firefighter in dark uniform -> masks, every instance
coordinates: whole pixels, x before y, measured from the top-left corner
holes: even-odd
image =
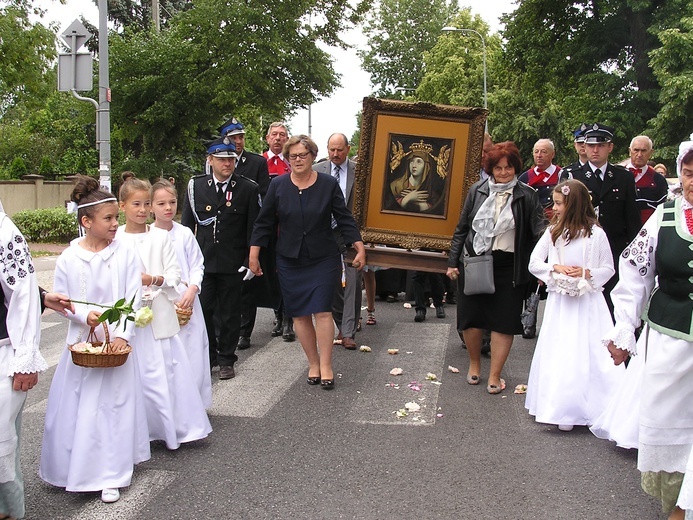
[[[209,144],[207,159],[212,171],[208,174],[193,177],[188,184],[180,223],[192,229],[196,236],[204,257],[205,269],[200,296],[209,341],[211,366],[220,365],[219,379],[229,379],[235,376],[234,365],[238,358],[235,353],[240,333],[241,315],[241,296],[243,280],[252,278],[252,273],[246,270],[248,259],[249,243],[254,223],[261,207],[258,183],[235,173],[237,155],[235,144],[219,139]],[[215,331],[214,318],[216,314],[219,325],[218,340]]]
[[[267,161],[262,155],[256,154],[245,149],[245,127],[233,116],[217,129],[225,142],[230,142],[235,145],[237,157],[235,173],[250,179],[258,183],[260,196],[264,197],[269,186],[270,180]],[[238,345],[238,349],[242,350],[251,347],[251,337],[256,319],[258,306],[273,308],[278,305],[279,297],[279,288],[270,287],[269,278],[258,277],[243,285],[243,290],[241,308],[241,327]]]
[[[563,168],[560,177],[559,182],[573,178],[573,173],[581,169],[588,160],[585,145],[585,133],[590,127],[585,123],[583,123],[573,131],[574,145],[578,157],[577,161]]]
[[[614,128],[595,122],[585,133],[585,145],[589,161],[579,170],[573,173],[573,178],[582,182],[587,186],[601,226],[605,231],[611,247],[616,273],[604,286],[604,295],[613,317],[613,305],[611,301],[610,293],[618,280],[618,263],[620,255],[637,234],[641,227],[640,213],[636,200],[636,188],[633,174],[623,167],[608,162],[609,155],[613,149]]]

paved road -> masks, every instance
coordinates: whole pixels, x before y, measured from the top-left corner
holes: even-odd
[[[364,328],[356,343],[372,346],[372,353],[335,349],[336,389],[330,393],[305,384],[306,366],[299,345],[270,337],[272,312],[260,309],[252,348],[241,352],[235,380],[220,382],[214,373],[214,402],[209,414],[214,430],[209,438],[169,452],[161,443],[153,443],[151,460],[138,466],[132,483],[116,504],[103,504],[96,493],[72,494],[45,484],[36,476],[48,387],[64,342],[66,320],[52,312],[44,316],[42,347],[51,367],[31,393],[24,414],[23,464],[28,498],[28,517],[32,519],[186,519],[190,518],[289,519],[580,519],[664,519],[656,502],[640,491],[635,453],[594,438],[585,427],[564,434],[554,427],[535,423],[524,408],[524,396],[511,393],[514,385],[526,382],[534,342],[517,338],[504,373],[509,387],[500,397],[487,395],[484,384],[475,388],[465,383],[466,355],[454,329],[454,309],[448,305],[448,318],[429,317],[423,324],[413,323],[414,309],[404,309],[401,303],[377,303],[378,325]],[[395,412],[409,402],[420,404],[420,411],[398,419]],[[50,259],[38,259],[39,278],[50,279]],[[403,367],[404,376],[389,376],[392,367]],[[440,385],[425,380],[428,372],[438,375]],[[387,355],[387,348],[399,348],[398,356]],[[459,367],[461,374],[447,372],[448,365]],[[408,387],[413,380],[420,384],[420,392]]]

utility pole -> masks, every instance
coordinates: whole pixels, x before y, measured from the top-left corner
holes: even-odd
[[[107,0],[98,0],[99,14],[99,106],[97,120],[99,156],[99,178],[101,187],[111,192],[111,154],[110,131],[110,109],[111,93],[109,83],[109,56],[108,33],[108,8]]]

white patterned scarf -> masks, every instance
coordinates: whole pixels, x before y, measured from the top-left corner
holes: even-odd
[[[492,176],[488,178],[489,187],[489,197],[483,202],[473,220],[471,227],[476,233],[473,239],[473,248],[478,256],[490,250],[494,238],[510,230],[515,228],[515,224],[511,208],[511,203],[513,199],[513,190],[518,181],[516,176],[509,183],[495,183]],[[494,221],[496,210],[496,196],[504,193],[508,193],[508,197],[498,216],[497,220]]]

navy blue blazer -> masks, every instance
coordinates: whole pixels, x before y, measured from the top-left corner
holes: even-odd
[[[291,175],[281,175],[273,179],[270,185],[254,227],[250,245],[268,247],[274,228],[278,224],[277,253],[288,258],[298,258],[302,247],[312,259],[339,253],[338,245],[331,227],[331,218],[333,214],[346,245],[362,240],[357,226],[351,213],[346,207],[342,192],[336,180],[329,174],[318,173],[316,182],[311,186],[300,191],[291,180]]]

